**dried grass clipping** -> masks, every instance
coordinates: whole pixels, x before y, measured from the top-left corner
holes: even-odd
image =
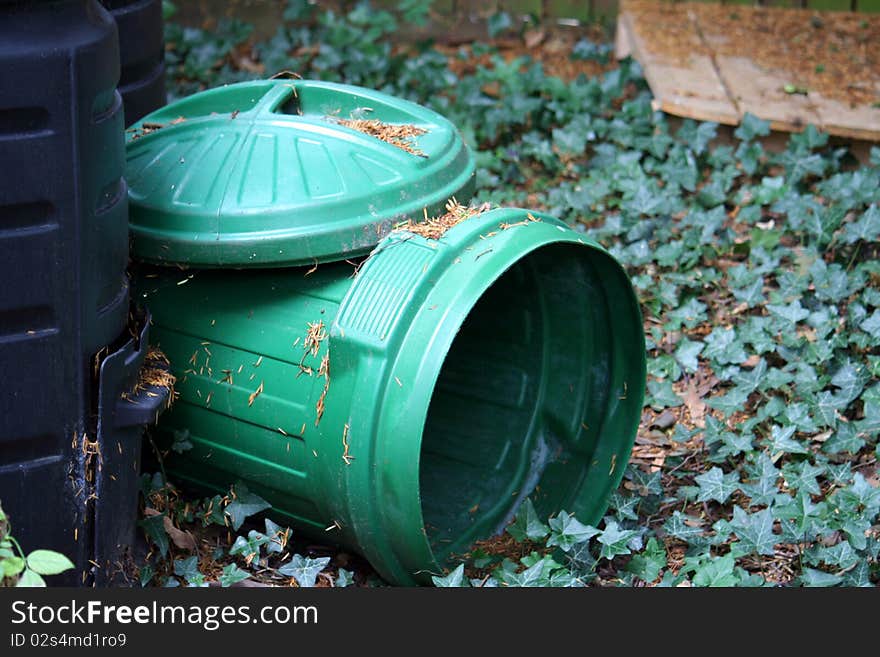
[[[329,390],[330,382],[329,350],[324,355],[321,361],[318,371],[318,376],[324,377],[324,383],[322,392],[316,404],[316,415],[315,426],[318,426],[324,413],[326,396]]]
[[[427,157],[426,153],[414,147],[413,138],[426,134],[426,130],[411,124],[390,124],[374,119],[348,119],[336,118],[335,121],[342,125],[381,140],[414,155],[422,157]]]
[[[133,133],[132,140],[134,140],[152,133],[170,125],[175,125],[184,122],[186,119],[182,115],[165,124],[156,122],[145,122],[136,128],[131,128],[126,131]]]
[[[396,230],[404,230],[426,238],[435,240],[439,239],[450,229],[461,222],[478,215],[490,209],[490,204],[485,203],[477,207],[462,206],[454,197],[446,203],[446,212],[438,217],[428,218],[426,212],[424,221],[417,222],[410,220],[396,227]]]
[[[304,348],[307,352],[311,352],[312,356],[317,356],[319,352],[321,342],[328,337],[325,327],[324,322],[319,320],[318,322],[308,322],[306,337],[304,343]]]
[[[169,391],[165,406],[170,407],[179,394],[174,388],[177,378],[171,373],[169,360],[161,350],[152,346],[148,350],[142,367],[139,373],[138,381],[133,392],[135,395],[150,387],[165,388]],[[155,397],[158,393],[147,391],[148,396]]]

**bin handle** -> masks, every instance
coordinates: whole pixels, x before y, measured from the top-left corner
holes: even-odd
[[[150,424],[155,424],[168,399],[170,391],[167,387],[161,386],[146,385],[138,388],[133,395],[119,399],[116,405],[115,421],[116,427],[127,427]]]

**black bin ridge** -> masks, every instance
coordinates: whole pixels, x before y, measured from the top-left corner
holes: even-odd
[[[90,562],[97,556],[95,517],[97,504],[114,505],[114,499],[137,499],[137,473],[105,458],[110,442],[140,443],[140,434],[116,419],[101,426],[103,398],[120,398],[130,390],[147,348],[144,318],[129,317],[127,190],[122,174],[124,133],[122,101],[116,89],[120,73],[116,24],[96,0],[19,3],[0,2],[0,230],[0,433],[0,502],[11,517],[14,533],[26,551],[43,547],[65,553],[79,568],[51,580],[55,584],[80,584],[105,581]],[[135,516],[115,512],[113,537],[134,535]],[[103,376],[119,352],[126,353],[125,376]],[[116,475],[115,490],[105,498],[95,497],[102,477]]]

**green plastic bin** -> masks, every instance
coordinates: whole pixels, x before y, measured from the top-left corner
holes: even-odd
[[[639,307],[624,270],[602,247],[550,216],[518,209],[496,209],[472,216],[430,238],[401,228],[380,239],[369,257],[305,267],[189,270],[143,267],[134,286],[154,314],[153,337],[169,357],[178,379],[179,400],[160,422],[160,440],[168,445],[176,432],[186,434],[194,448],[165,462],[171,477],[205,489],[223,490],[240,480],[272,504],[272,513],[320,541],[332,540],[364,555],[387,581],[407,585],[426,582],[475,541],[501,531],[527,496],[542,517],[564,508],[586,522],[598,522],[626,466],[639,421],[645,381],[645,351]],[[427,200],[447,177],[410,172]],[[200,261],[215,264],[229,253],[219,239],[217,251],[195,249]],[[132,183],[132,202],[136,207],[151,178],[145,174]],[[383,212],[397,218],[408,215],[390,203]],[[407,153],[413,167],[425,166],[424,158]],[[187,250],[178,243],[175,259],[186,259]],[[289,253],[302,247],[294,239],[284,249]],[[339,215],[326,222],[347,223]],[[420,207],[412,218],[426,216]]]

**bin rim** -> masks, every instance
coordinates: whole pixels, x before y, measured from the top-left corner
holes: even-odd
[[[394,243],[406,242],[438,249],[438,264],[424,270],[414,286],[413,296],[421,302],[409,302],[396,330],[387,340],[386,366],[379,377],[360,380],[354,396],[374,399],[376,414],[350,418],[351,434],[374,432],[373,453],[357,467],[346,469],[343,475],[351,481],[350,489],[366,484],[377,487],[374,499],[383,500],[386,508],[369,508],[366,499],[354,529],[369,561],[397,582],[430,583],[430,575],[443,573],[443,565],[436,557],[426,534],[420,494],[419,464],[428,411],[441,369],[465,319],[483,296],[514,265],[548,246],[565,244],[584,249],[584,258],[604,260],[616,273],[616,280],[600,283],[615,294],[616,323],[628,328],[628,344],[621,368],[628,392],[609,409],[596,459],[587,465],[570,507],[582,522],[597,523],[607,506],[607,498],[620,482],[639,426],[646,379],[645,345],[639,303],[624,268],[598,243],[547,214],[516,208],[503,208],[485,212],[457,224],[437,241],[399,230],[384,240],[363,268],[395,267]],[[338,320],[344,316],[344,307],[370,291],[355,280],[331,327],[331,345],[352,338]],[[455,267],[469,257],[475,258],[473,276],[452,294],[449,282],[456,272]],[[364,469],[368,462],[378,464],[390,461],[414,464],[410,467]],[[439,318],[428,309],[445,301],[453,303]],[[410,531],[392,531],[391,518],[397,523],[407,522]],[[431,571],[415,569],[424,563],[432,563]]]

